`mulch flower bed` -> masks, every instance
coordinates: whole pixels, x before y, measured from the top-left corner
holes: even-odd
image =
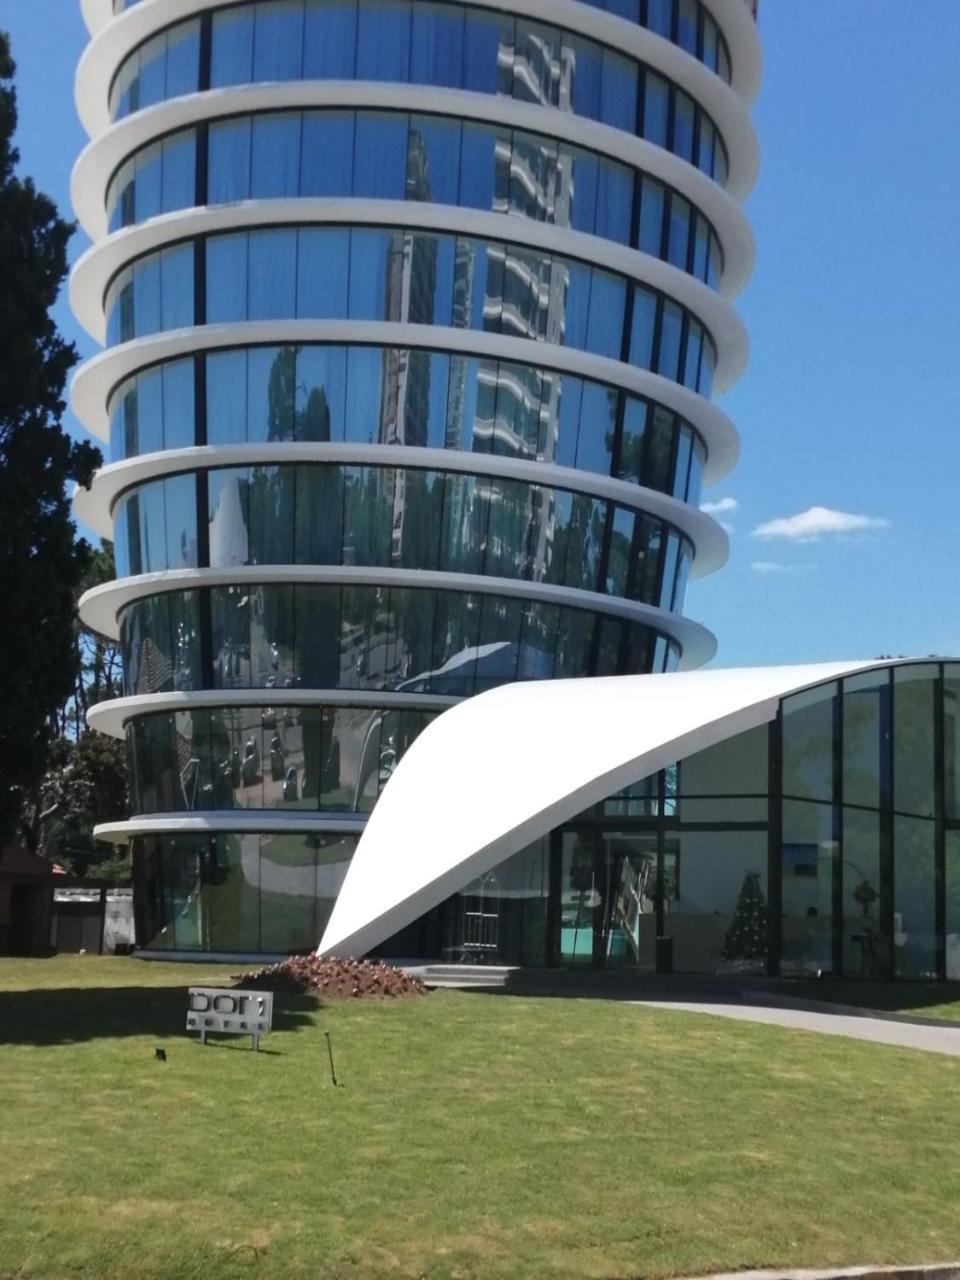
[[[402,970],[379,962],[347,960],[334,957],[322,958],[312,953],[292,956],[285,960],[236,977],[237,985],[242,988],[268,989],[277,992],[351,998],[374,997],[399,997],[427,994],[425,985]]]

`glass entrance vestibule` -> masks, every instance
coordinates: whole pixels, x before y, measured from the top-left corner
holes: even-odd
[[[504,862],[391,940],[382,954],[442,956],[447,961],[702,973],[839,974],[854,977],[960,978],[960,663],[902,663],[821,685],[782,700],[773,720],[704,750],[610,797]]]

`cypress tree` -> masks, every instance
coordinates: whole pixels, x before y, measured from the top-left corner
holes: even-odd
[[[102,457],[91,444],[74,442],[61,427],[65,379],[77,356],[74,346],[65,342],[49,314],[67,272],[67,246],[73,227],[61,219],[53,202],[17,173],[19,155],[13,143],[17,114],[9,38],[0,31],[0,603],[0,843],[16,837],[24,795],[38,784],[44,773],[57,709],[71,694],[74,682],[74,597],[91,550],[84,540],[77,541],[66,488],[74,481],[87,485]]]

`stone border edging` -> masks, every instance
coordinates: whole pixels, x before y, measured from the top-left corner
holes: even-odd
[[[818,1000],[792,995],[772,989],[768,990],[755,987],[744,987],[739,994],[743,1002],[760,1006],[789,1008],[801,1011],[864,1018],[901,1023],[912,1025],[960,1030],[960,1020],[929,1017],[896,1011],[880,1010],[865,1006],[850,1005],[826,1000]],[[886,1274],[882,1269],[869,1269],[849,1271],[850,1276],[868,1276]],[[960,1278],[960,1262],[956,1274]],[[918,1268],[912,1274],[921,1274]],[[847,1274],[838,1272],[830,1274]]]
[[[947,1263],[923,1264],[912,1266],[891,1265],[887,1266],[868,1266],[832,1269],[764,1269],[716,1273],[686,1279],[689,1280],[842,1280],[847,1277],[863,1280],[960,1280],[960,1261]]]

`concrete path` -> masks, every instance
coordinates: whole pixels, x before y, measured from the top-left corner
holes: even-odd
[[[955,1056],[960,1056],[960,1024],[945,1023],[943,1027],[910,1024],[865,1016],[856,1016],[768,1006],[750,1003],[646,1000],[635,1002],[652,1008],[676,1010],[754,1022],[794,1029],[800,1029]]]

